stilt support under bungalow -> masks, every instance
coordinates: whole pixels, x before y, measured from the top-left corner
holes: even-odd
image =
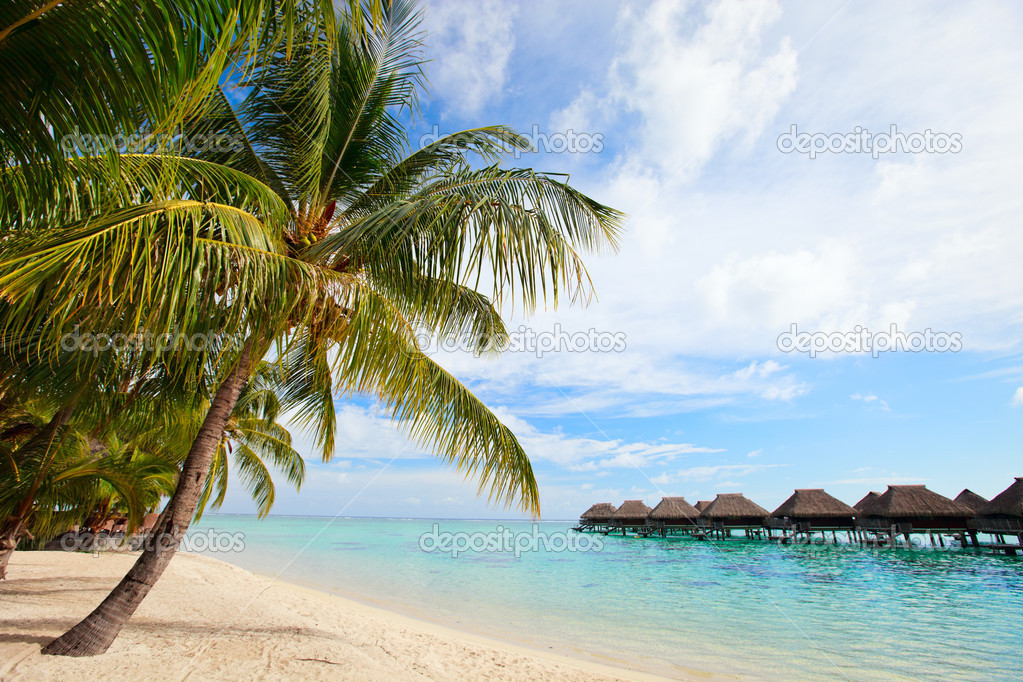
[[[719,521],[709,525],[673,526],[663,524],[629,525],[614,523],[582,523],[573,527],[573,531],[627,536],[631,533],[641,538],[687,536],[698,541],[710,539],[723,541],[733,537],[733,531],[742,531],[742,537],[748,540],[766,540],[780,544],[809,543],[820,533],[820,542],[838,545],[838,532],[844,530],[846,541],[850,544],[874,547],[912,547],[912,536],[926,536],[933,547],[947,548],[946,538],[957,541],[962,548],[974,547],[1012,556],[1023,555],[1023,531],[1017,531],[1014,527],[1008,530],[1000,528],[938,529],[917,529],[906,523],[889,525],[875,522],[849,529],[833,528],[828,529],[810,528],[803,524],[788,525],[768,524],[761,526],[728,526]],[[980,543],[978,533],[990,535],[994,542]]]

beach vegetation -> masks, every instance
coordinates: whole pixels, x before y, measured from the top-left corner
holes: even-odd
[[[160,76],[131,78],[95,95],[34,114],[21,137],[0,138],[0,149],[7,160],[0,187],[0,299],[5,359],[15,377],[45,366],[69,377],[46,429],[62,430],[82,410],[107,409],[116,402],[106,395],[115,386],[118,401],[146,392],[166,405],[198,399],[200,417],[155,532],[179,541],[203,504],[222,501],[226,487],[225,434],[235,433],[250,417],[238,414],[239,404],[257,414],[289,415],[291,422],[313,434],[318,453],[328,461],[335,452],[335,399],[359,395],[373,396],[412,440],[477,483],[479,493],[537,516],[540,499],[528,456],[513,433],[473,393],[417,346],[417,331],[442,336],[466,335],[480,354],[500,352],[508,341],[500,311],[516,304],[527,313],[540,304],[588,300],[592,292],[581,253],[614,250],[623,216],[568,186],[567,178],[502,164],[510,152],[528,149],[528,140],[504,126],[484,126],[439,139],[422,149],[411,148],[405,126],[418,114],[418,99],[425,86],[422,34],[414,2],[395,0],[334,7],[330,2],[220,3],[234,8],[198,20],[171,37],[194,37],[208,31],[208,38],[163,42],[169,38],[155,30],[143,39],[143,50],[194,62],[165,84]],[[145,549],[130,572],[90,616],[45,648],[44,654],[91,655],[104,652],[172,559],[176,544]],[[234,439],[236,461],[248,462],[250,453],[282,466],[293,483],[300,479],[300,459],[272,432]],[[79,106],[89,135],[146,134],[142,149],[69,150],[55,140],[71,134]],[[106,339],[142,333],[203,341],[174,346],[172,352],[158,344],[101,349],[66,343],[70,335],[83,330]],[[42,12],[5,33],[0,29],[0,55],[9,47],[4,42],[53,20],[41,30],[55,30],[61,8],[36,7]],[[269,362],[278,385],[275,399],[255,396],[252,380]],[[112,39],[98,62],[110,79],[127,67]],[[255,462],[237,466],[256,491],[268,489]],[[99,114],[106,99],[126,98],[108,117]],[[181,142],[196,139],[227,141],[199,147]],[[28,140],[49,137],[39,153]],[[162,62],[148,61],[138,69],[159,68]]]

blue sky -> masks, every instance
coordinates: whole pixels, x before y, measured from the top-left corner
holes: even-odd
[[[772,510],[797,487],[823,487],[849,503],[890,483],[921,483],[952,497],[965,486],[990,498],[1023,472],[1023,277],[1019,271],[1023,248],[1023,141],[1017,127],[1023,104],[1023,7],[1009,3],[753,2],[486,2],[431,2],[426,22],[431,92],[412,137],[495,123],[553,134],[582,133],[600,141],[600,152],[526,154],[514,164],[571,175],[571,184],[630,215],[620,254],[587,258],[598,299],[588,306],[539,311],[527,319],[509,313],[510,326],[541,334],[619,334],[626,348],[608,352],[507,353],[490,361],[442,351],[435,356],[484,399],[518,433],[538,472],[545,518],[574,518],[594,502],[641,498],[652,506],[663,494],[710,500],[716,492],[741,492]],[[338,402],[340,448],[332,464],[311,463],[301,494],[280,488],[274,514],[500,518],[517,514],[488,506],[468,484],[407,441],[366,401]],[[794,324],[806,332],[847,333],[855,329],[958,335],[958,352],[783,353],[777,338]],[[801,132],[844,135],[856,130],[959,136],[959,152],[784,154],[777,139],[794,125]],[[243,493],[235,489],[223,511],[252,511]]]

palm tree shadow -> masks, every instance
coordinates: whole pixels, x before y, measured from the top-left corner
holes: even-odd
[[[158,634],[165,636],[170,634],[189,635],[207,637],[219,635],[229,636],[239,634],[280,636],[282,630],[281,626],[266,626],[225,625],[216,623],[205,624],[188,621],[178,621],[156,620],[144,618],[131,618],[126,625],[126,631],[135,630],[149,635]],[[0,642],[11,642],[48,643],[81,620],[81,617],[59,618],[26,620],[0,619]],[[335,634],[320,629],[297,626],[283,628],[289,636],[333,638]],[[41,631],[53,633],[48,635],[30,634]]]
[[[55,637],[48,635],[33,635],[17,633],[13,634],[0,634],[0,643],[22,643],[37,644],[42,646],[52,641]]]

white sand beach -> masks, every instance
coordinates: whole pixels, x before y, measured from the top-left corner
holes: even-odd
[[[90,612],[135,561],[134,554],[49,552],[17,552],[11,564],[8,580],[0,584],[0,680],[143,679],[244,680],[261,679],[450,680],[454,679],[563,680],[655,679],[650,675],[522,647],[421,621],[344,598],[265,578],[209,557],[179,554],[106,655],[90,658],[42,657],[39,648]]]

